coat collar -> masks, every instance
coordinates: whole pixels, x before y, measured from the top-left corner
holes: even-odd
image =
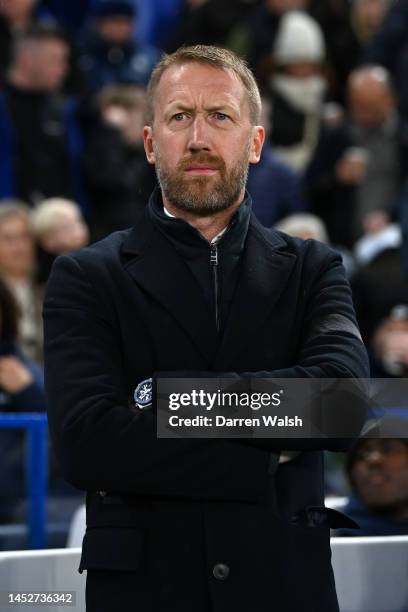
[[[180,326],[187,333],[206,362],[209,370],[227,370],[233,367],[233,360],[251,341],[254,335],[262,326],[273,309],[287,283],[297,257],[287,249],[287,243],[279,233],[265,228],[252,215],[248,231],[237,289],[221,343],[216,332],[213,315],[204,302],[197,282],[188,267],[172,246],[153,225],[146,210],[144,216],[126,237],[122,249],[125,267],[135,282],[169,311]]]
[[[289,251],[286,242],[278,232],[264,228],[258,221],[254,215],[252,215],[237,288],[230,313],[228,318],[222,343],[214,364],[214,369],[219,371],[233,369],[233,362],[240,352],[252,342],[254,337],[262,327],[273,310],[289,279],[297,257]]]

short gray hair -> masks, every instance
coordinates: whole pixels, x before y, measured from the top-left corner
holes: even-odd
[[[44,200],[33,209],[31,217],[34,232],[36,237],[40,237],[50,230],[54,228],[56,222],[60,220],[62,216],[71,213],[77,214],[80,218],[82,215],[81,210],[78,204],[73,201],[59,197],[55,197]]]
[[[20,200],[12,198],[0,200],[0,224],[5,220],[11,217],[19,217],[24,218],[28,222],[31,228],[31,221],[30,217],[31,209],[27,204]]]

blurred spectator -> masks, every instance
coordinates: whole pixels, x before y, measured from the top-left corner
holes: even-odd
[[[272,66],[271,55],[282,16],[289,11],[302,11],[307,13],[318,22],[325,40],[326,52],[326,62],[330,68],[329,84],[331,96],[342,102],[345,81],[349,73],[359,60],[360,52],[360,47],[352,27],[350,17],[350,6],[348,0],[279,0],[263,0],[262,5],[250,15],[232,32],[229,41],[235,51],[248,58],[262,88],[267,85],[267,78]]]
[[[322,71],[325,54],[325,47],[322,33],[317,23],[305,13],[294,11],[286,14],[282,17],[275,41],[273,56],[276,68],[270,80],[272,103],[272,142],[276,156],[289,164],[294,170],[301,171],[305,168],[314,154],[320,133],[322,105],[327,83]]]
[[[137,35],[141,43],[149,43],[161,49],[166,49],[173,35],[177,30],[179,26],[184,3],[184,0],[152,0],[148,3],[143,0],[135,0],[138,10],[138,22]]]
[[[408,83],[406,77],[408,69],[408,0],[397,0],[391,3],[388,11],[379,29],[367,49],[364,57],[366,62],[373,64],[380,64],[384,66],[391,72],[398,96],[399,104],[404,120],[408,120]]]
[[[366,66],[352,71],[348,83],[349,123],[350,132],[355,145],[362,148],[366,156],[364,172],[354,168],[346,158],[338,165],[337,174],[343,182],[351,181],[356,183],[354,218],[357,235],[361,233],[371,214],[376,211],[382,211],[391,217],[395,211],[402,190],[402,169],[406,164],[407,150],[400,145],[400,123],[397,111],[397,103],[392,88],[388,72],[382,66]],[[399,157],[404,155],[404,161]]]
[[[357,69],[351,73],[348,83],[348,112],[346,118],[338,126],[325,128],[305,177],[306,196],[313,211],[325,220],[332,241],[350,247],[360,235],[377,224],[378,219],[385,215],[385,224],[388,217],[395,216],[402,194],[404,169],[407,164],[408,142],[401,127],[394,96],[387,71],[379,66],[366,66]]]
[[[354,278],[352,283],[354,303],[362,335],[370,355],[373,375],[378,377],[399,376],[406,376],[408,371],[408,283],[404,274],[400,249],[401,241],[401,230],[397,224],[388,224],[384,227],[365,236],[356,244],[356,255],[359,262],[363,264]]]
[[[185,0],[181,13],[179,27],[169,41],[165,51],[172,52],[182,45],[204,44],[209,45],[214,44],[230,48],[242,54],[241,42],[237,48],[235,38],[234,27],[248,19],[258,0]],[[241,33],[238,38],[241,39]]]
[[[25,30],[30,26],[35,24],[39,20],[51,19],[51,17],[43,7],[39,8],[39,0],[3,0],[0,4],[0,84],[4,81],[5,74],[11,59],[11,52],[13,37]]]
[[[324,222],[316,215],[309,213],[296,213],[288,216],[275,224],[274,229],[278,230],[293,236],[306,240],[310,239],[317,240],[326,244],[330,244],[328,232]],[[341,254],[347,277],[351,278],[355,270],[355,263],[352,254],[347,250],[336,245],[334,248]]]
[[[251,67],[254,71],[261,88],[264,89],[267,85],[267,79],[272,66],[271,53],[275,43],[275,39],[282,15],[289,11],[306,11],[311,0],[262,0],[261,5],[254,10],[252,14],[238,26],[232,36],[234,41],[233,48],[236,52],[246,57]]]
[[[21,313],[18,336],[21,347],[26,356],[37,361],[42,361],[42,320],[41,316],[42,302],[42,293],[33,281],[35,262],[35,256],[34,239],[31,226],[28,208],[22,203],[14,201],[2,201],[0,205],[0,278],[4,280],[13,294],[18,304]]]
[[[393,307],[388,316],[381,321],[374,331],[372,341],[372,346],[375,356],[387,375],[399,377],[406,377],[408,374],[408,304],[398,304]],[[379,375],[383,374],[379,371]]]
[[[353,29],[362,47],[366,46],[370,43],[382,24],[387,14],[389,8],[393,0],[353,0],[352,4],[351,15]]]
[[[347,470],[353,493],[344,511],[347,515],[359,524],[361,530],[351,530],[343,529],[339,530],[339,535],[354,536],[408,535],[408,439],[402,438],[368,439],[360,438],[350,452],[347,464]]]
[[[41,369],[25,357],[19,348],[17,340],[18,332],[18,308],[12,295],[4,282],[0,278],[0,412],[32,412],[45,410],[45,397],[43,389],[43,378]],[[10,522],[15,506],[25,497],[25,476],[24,438],[22,432],[4,430],[0,430],[0,447],[1,451],[0,468],[0,523]]]
[[[301,238],[305,240],[312,239],[328,244],[329,241],[327,231],[322,221],[316,216],[309,213],[292,214],[275,224],[274,228],[289,235]]]
[[[253,201],[253,210],[259,221],[266,227],[270,227],[280,219],[288,215],[305,209],[305,204],[302,198],[300,180],[298,175],[288,166],[276,158],[270,144],[271,124],[270,120],[271,114],[271,106],[267,98],[262,99],[262,115],[261,122],[265,129],[266,140],[259,163],[250,165],[247,186]]]
[[[351,4],[354,0],[315,0],[310,0],[308,12],[319,24],[324,34],[326,46],[326,62],[329,68],[329,98],[343,103],[345,84],[350,71],[359,63],[361,52],[361,46],[353,29],[351,21]]]
[[[351,137],[343,122],[323,121],[316,150],[304,174],[304,196],[311,211],[322,219],[325,223],[332,243],[350,248],[354,244],[353,225],[353,213],[355,184],[350,181],[343,182],[337,172],[338,165],[346,158],[356,166],[355,174],[360,167],[363,173],[365,166],[365,159],[355,147]]]
[[[404,186],[401,197],[399,205],[399,217],[401,226],[402,236],[402,241],[401,250],[403,265],[405,276],[408,280],[408,180],[405,180]]]
[[[85,23],[88,13],[95,2],[95,0],[69,0],[69,2],[61,2],[61,0],[41,0],[41,7],[45,7],[62,27],[74,35],[78,33]]]
[[[159,57],[159,51],[151,46],[139,45],[134,36],[136,9],[134,3],[129,0],[99,0],[92,11],[90,28],[82,41],[79,58],[79,67],[84,79],[87,95],[98,93],[104,86],[121,83],[146,84],[153,68]]]
[[[144,120],[145,98],[145,89],[128,86],[112,86],[103,90],[98,98],[100,114],[100,122],[89,142],[84,156],[84,171],[87,188],[91,198],[95,214],[91,229],[93,239],[99,239],[113,231],[122,229],[133,225],[145,206],[156,182],[153,166],[147,163],[142,140]]]
[[[89,231],[79,207],[75,202],[59,198],[51,198],[42,202],[32,211],[31,218],[34,233],[38,247],[38,262],[37,278],[38,282],[43,283],[47,281],[53,262],[57,256],[86,246],[89,242]]]
[[[0,197],[19,197],[31,204],[46,197],[58,196],[73,197],[85,207],[86,203],[82,189],[79,164],[82,144],[81,136],[76,120],[76,108],[73,102],[61,96],[59,91],[67,71],[68,47],[60,32],[55,27],[35,26],[17,37],[14,44],[12,61],[7,76],[6,88],[0,98],[0,128],[2,136],[0,143]]]

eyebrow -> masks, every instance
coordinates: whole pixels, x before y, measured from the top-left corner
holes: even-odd
[[[239,113],[239,107],[236,107],[231,104],[227,102],[222,103],[214,104],[204,109],[208,112],[229,111]],[[171,112],[171,110],[178,110],[188,112],[192,112],[194,109],[190,106],[176,100],[171,100],[167,105],[164,112]]]

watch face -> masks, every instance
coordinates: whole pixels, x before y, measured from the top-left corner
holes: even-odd
[[[135,403],[142,407],[148,405],[152,403],[152,378],[143,381],[138,384],[136,388],[134,393],[134,397]]]

